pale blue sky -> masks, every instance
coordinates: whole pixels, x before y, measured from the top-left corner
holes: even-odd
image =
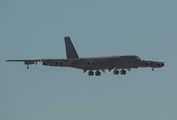
[[[176,75],[177,63],[177,22],[177,0],[96,0],[91,0],[87,1],[81,0],[37,0],[5,0],[0,0],[0,88],[0,120],[81,120],[143,120],[177,120],[177,79]],[[89,77],[87,74],[80,70],[69,68],[59,68],[42,66],[41,64],[30,66],[29,70],[21,63],[6,63],[5,60],[10,59],[27,59],[50,58],[66,58],[64,40],[64,36],[70,36],[80,57],[110,56],[111,55],[138,55],[142,59],[164,61],[165,66],[152,72],[150,68],[145,68],[133,69],[124,76],[114,76],[112,72],[107,71],[99,77]]]

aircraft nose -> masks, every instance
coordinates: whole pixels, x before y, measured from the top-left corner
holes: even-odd
[[[137,60],[140,65],[142,61],[141,61],[140,57],[137,57]]]
[[[164,63],[162,63],[161,65],[163,68],[164,64]]]
[[[135,56],[137,57],[134,57],[134,63],[136,63],[136,65],[140,65],[141,64],[141,60],[139,56]]]

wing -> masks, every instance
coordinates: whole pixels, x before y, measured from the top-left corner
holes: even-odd
[[[39,59],[32,59],[34,60],[30,59],[32,60],[6,60],[6,62],[24,62],[25,65],[27,65],[27,69],[29,69],[29,65],[36,64],[38,63],[36,62],[41,62],[41,60]]]
[[[55,67],[60,66],[69,66],[71,64],[75,63],[80,59],[25,59],[27,60],[23,59],[25,60],[6,60],[6,62],[24,62],[25,65],[27,65],[27,69],[29,69],[29,65],[36,64],[39,62],[42,62],[43,65],[48,66],[57,66]]]
[[[31,60],[6,60],[6,62],[24,62],[24,64],[34,64],[38,62],[42,62],[41,61],[40,59],[35,59]]]

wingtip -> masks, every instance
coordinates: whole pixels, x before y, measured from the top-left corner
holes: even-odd
[[[13,60],[6,60],[6,62],[11,62]]]

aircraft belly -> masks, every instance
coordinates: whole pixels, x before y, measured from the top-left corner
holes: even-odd
[[[66,67],[70,67],[75,68],[86,70],[104,70],[112,68],[112,69],[115,68],[119,69],[134,68],[138,68],[138,67],[140,63],[138,59],[138,61],[134,59],[124,58],[120,59],[119,59],[107,61],[98,61],[100,62],[96,61],[92,63],[94,64],[88,64],[88,62],[80,61],[72,63],[68,63],[67,65],[65,64]]]
[[[117,63],[117,68],[122,68],[120,69],[125,68],[138,68],[138,67],[141,62],[140,60],[132,59],[127,58],[123,59],[120,59]]]
[[[115,64],[103,62],[101,63],[97,63],[96,65],[96,63],[93,65],[84,65],[74,64],[69,67],[71,67],[81,69],[85,70],[83,69],[92,70],[99,70],[110,69],[110,67],[117,68],[117,69],[130,68],[137,68],[137,65],[129,63],[115,63]]]
[[[100,62],[102,63],[96,63],[93,65],[77,64],[72,64],[70,67],[81,69],[82,69],[85,70],[83,69],[95,70],[108,69],[110,69],[108,68],[112,65],[104,62]]]

